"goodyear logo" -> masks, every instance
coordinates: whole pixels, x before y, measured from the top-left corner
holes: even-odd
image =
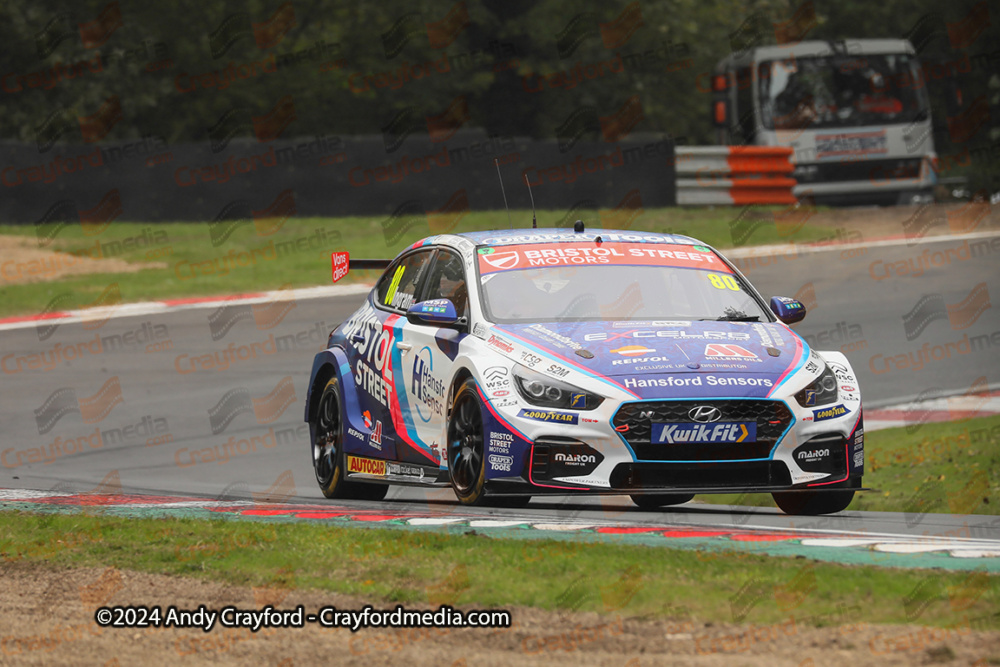
[[[652,434],[651,441],[668,444],[687,443],[732,443],[755,442],[756,436],[756,422],[736,422],[732,423],[699,424],[695,423],[668,424],[658,423],[652,424]]]
[[[380,476],[386,476],[386,462],[383,460],[377,460],[352,456],[348,456],[347,464],[349,473],[357,473]]]
[[[842,417],[850,412],[842,404],[831,407],[817,410],[813,410],[814,418],[815,422]]]
[[[575,414],[552,411],[521,409],[518,414],[519,417],[550,423],[577,424],[579,417]]]

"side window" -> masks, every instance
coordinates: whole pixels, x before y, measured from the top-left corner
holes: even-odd
[[[427,287],[421,300],[429,300],[443,298],[450,299],[456,307],[456,312],[461,316],[469,317],[468,293],[463,264],[460,256],[454,253],[442,250],[439,254],[436,262],[428,278]]]
[[[404,311],[413,303],[422,278],[428,267],[433,251],[421,251],[407,256],[390,268],[379,281],[376,292],[377,305],[381,307]]]

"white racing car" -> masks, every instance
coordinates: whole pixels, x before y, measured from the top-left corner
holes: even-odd
[[[554,229],[440,235],[416,243],[393,260],[353,261],[354,268],[386,268],[362,307],[332,332],[327,347],[314,360],[305,408],[316,478],[326,497],[381,499],[390,484],[452,487],[461,503],[520,505],[541,494],[628,494],[642,509],[684,503],[697,493],[768,492],[787,514],[824,514],[846,509],[860,485],[864,468],[862,405],[855,373],[842,353],[815,351],[786,325],[803,319],[806,308],[796,300],[774,296],[768,305],[736,268],[715,250],[690,237],[614,230],[571,231]],[[345,253],[334,256],[335,280],[347,274],[351,261]]]

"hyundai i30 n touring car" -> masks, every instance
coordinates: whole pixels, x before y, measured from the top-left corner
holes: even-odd
[[[770,492],[781,509],[792,514],[825,514],[845,509],[860,486],[864,467],[862,404],[857,378],[843,353],[815,350],[787,326],[805,317],[802,303],[782,296],[765,301],[732,263],[712,248],[687,236],[610,230],[532,229],[433,236],[413,245],[393,260],[363,263],[386,268],[362,306],[331,333],[327,347],[314,358],[306,404],[313,466],[320,488],[328,498],[383,498],[389,484],[452,487],[461,504],[522,504],[541,494],[628,494],[642,509],[684,503],[698,493]],[[348,271],[349,256],[334,257],[335,280]]]

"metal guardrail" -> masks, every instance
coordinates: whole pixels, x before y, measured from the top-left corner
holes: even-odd
[[[790,159],[793,152],[791,148],[747,146],[731,147],[680,147],[676,147],[677,201],[679,205],[795,204],[796,200],[791,190],[797,183],[790,175],[795,168]]]

